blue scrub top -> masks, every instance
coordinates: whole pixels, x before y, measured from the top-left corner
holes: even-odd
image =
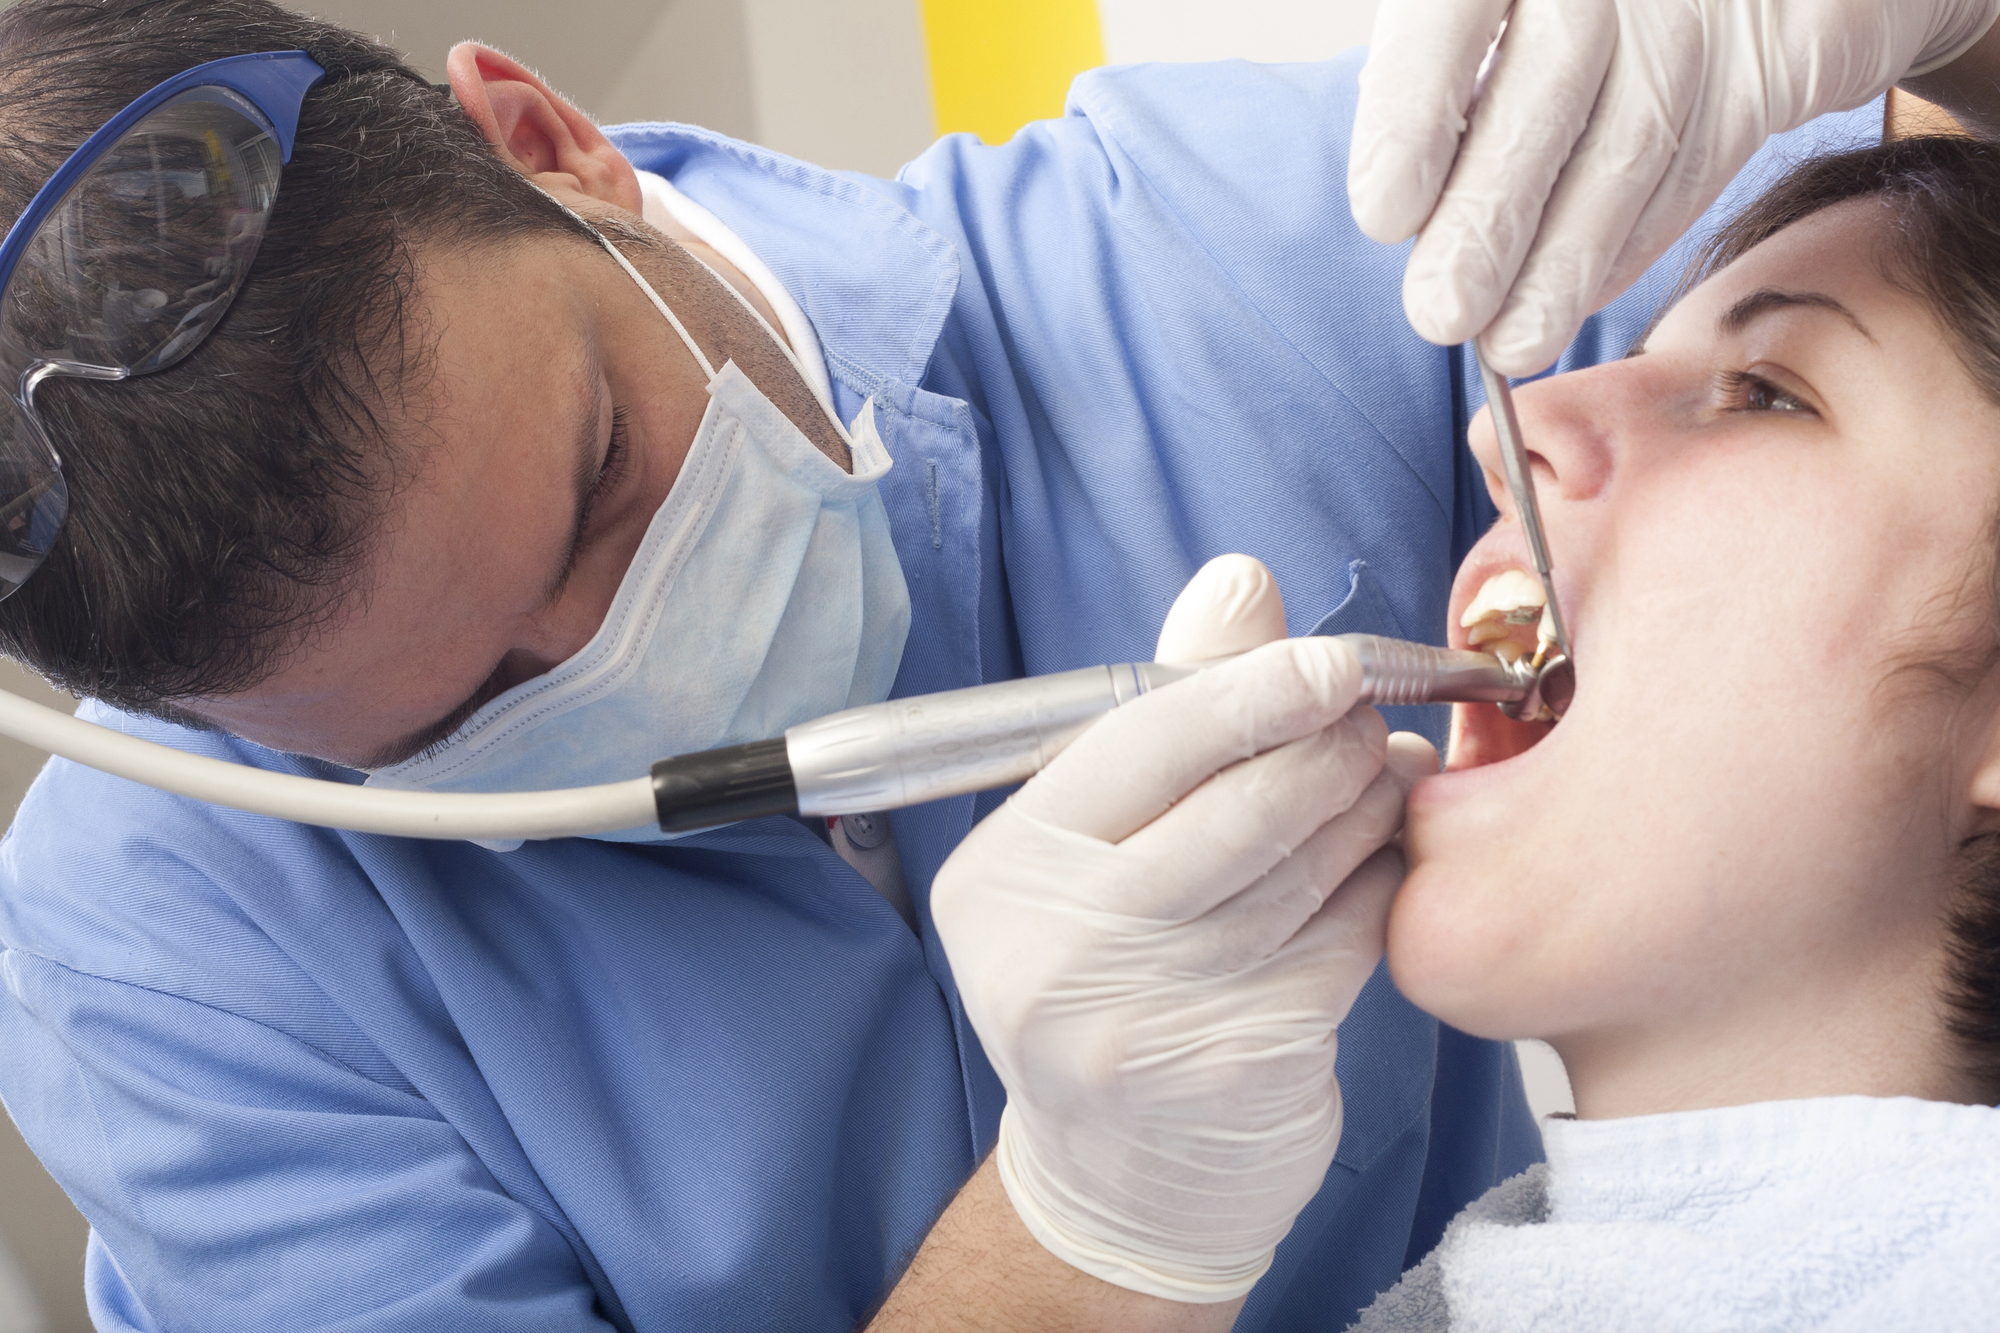
[[[94,1225],[86,1280],[101,1329],[850,1330],[863,1322],[992,1141],[1004,1096],[964,1018],[927,909],[934,871],[995,797],[940,802],[892,816],[916,906],[918,931],[799,822],[767,819],[657,848],[565,840],[511,852],[323,831],[188,802],[57,760],[41,775],[0,851],[0,941],[5,941],[0,1091],[28,1139]],[[899,695],[1147,655],[1174,593],[1213,554],[1248,551],[1277,571],[1294,632],[1361,630],[1439,640],[1453,567],[1493,513],[1462,440],[1479,397],[1466,357],[1416,340],[1400,315],[1401,248],[1376,247],[1353,229],[1343,182],[1359,52],[1319,66],[1135,66],[1079,79],[1067,115],[996,147],[946,138],[891,182],[831,173],[686,126],[627,126],[615,141],[735,227],[799,300],[823,340],[843,416],[873,395],[895,465],[883,488],[915,613]],[[1539,1154],[1509,1049],[1440,1028],[1376,976],[1340,1034],[1346,1124],[1336,1163],[1238,1322],[1241,1330],[1336,1329],[1428,1249],[1456,1209]],[[92,706],[86,716],[193,752],[351,782],[353,773]],[[1621,354],[1663,290],[1657,275],[1586,329],[1569,362]],[[1812,132],[1841,145],[1877,137],[1872,108]]]

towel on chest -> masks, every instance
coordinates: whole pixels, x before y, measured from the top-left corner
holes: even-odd
[[[1363,1314],[1352,1333],[1720,1333],[1803,1330],[1836,1333],[2000,1328],[2000,1110],[1915,1100],[1843,1097],[1590,1122],[1550,1120],[1544,1126],[1549,1162],[1498,1186],[1455,1218],[1436,1250]]]

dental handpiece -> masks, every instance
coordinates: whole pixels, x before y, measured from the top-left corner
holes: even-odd
[[[873,813],[1020,783],[1033,776],[1098,718],[1120,706],[1214,664],[1129,663],[1094,667],[914,697],[850,709],[792,727],[782,737],[662,760],[651,769],[659,825],[663,832],[684,833],[773,814],[820,816]],[[1389,706],[1445,702],[1492,702],[1513,716],[1532,720],[1559,715],[1568,702],[1569,679],[1565,658],[1504,663],[1492,656],[1370,635],[1337,635],[1359,657],[1363,679],[1357,703]]]

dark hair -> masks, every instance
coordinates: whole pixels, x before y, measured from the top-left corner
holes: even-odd
[[[45,565],[0,607],[0,649],[73,693],[188,722],[172,700],[235,692],[251,685],[340,604],[397,483],[413,469],[412,445],[387,438],[393,411],[423,394],[428,366],[425,331],[414,318],[415,246],[464,247],[578,230],[568,215],[499,158],[455,103],[377,42],[262,0],[23,0],[0,16],[0,212],[14,218],[70,152],[123,106],[159,82],[209,59],[263,51],[305,49],[327,72],[305,101],[273,214],[250,276],[218,330],[180,366],[114,385],[59,378],[43,385],[36,403],[64,460],[71,511]]]
[[[1779,231],[1834,204],[1859,197],[1878,200],[1887,214],[1881,258],[1885,279],[1922,300],[1945,331],[1974,385],[2000,406],[2000,145],[1961,137],[1929,136],[1891,141],[1872,148],[1808,160],[1792,170],[1706,243],[1681,288],[1687,290]],[[1974,839],[1961,849],[1961,869],[1949,913],[1948,1022],[1970,1073],[1992,1101],[2000,1102],[2000,832]],[[1979,676],[2000,662],[2000,636],[1984,651]],[[1998,551],[1987,583],[2000,609],[2000,556]],[[1937,675],[1963,680],[1970,673],[1955,664],[1938,666]],[[2000,500],[1996,500],[1994,530],[2000,533]]]

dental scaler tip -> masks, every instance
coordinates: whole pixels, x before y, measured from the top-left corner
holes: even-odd
[[[1122,705],[1209,666],[1127,662],[973,687],[845,710],[790,728],[783,737],[663,760],[651,770],[659,825],[664,833],[685,833],[776,813],[821,816],[873,813],[1020,783],[1039,771],[1096,719]],[[1492,702],[1519,719],[1535,720],[1562,715],[1572,681],[1565,658],[1554,657],[1537,668],[1526,659],[1504,664],[1493,656],[1369,635],[1336,636],[1356,654],[1363,674],[1358,703],[1387,706],[1449,702]]]
[[[1491,414],[1508,491],[1512,496],[1543,591],[1557,646],[1565,659],[1572,655],[1568,632],[1557,594],[1531,465],[1521,432],[1509,381],[1488,363],[1482,346],[1474,341],[1475,357]]]

